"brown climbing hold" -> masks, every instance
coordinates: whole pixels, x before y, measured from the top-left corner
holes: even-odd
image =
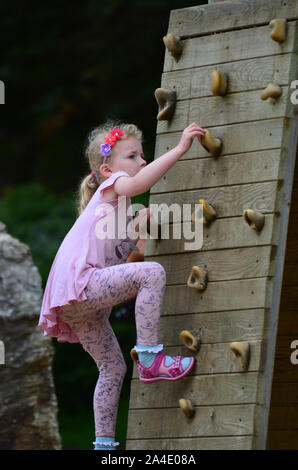
[[[155,91],[155,97],[157,102],[159,106],[159,112],[157,116],[158,121],[159,120],[171,120],[175,111],[176,101],[176,92],[174,91],[162,88],[157,88]]]
[[[195,413],[195,409],[191,401],[192,400],[180,398],[182,399],[179,399],[179,404],[183,413],[184,413],[187,418],[191,418],[193,417]]]
[[[214,95],[221,96],[225,95],[227,93],[228,83],[228,78],[227,74],[223,72],[219,72],[218,70],[214,70],[211,75],[211,91]]]
[[[190,350],[194,352],[197,352],[199,349],[200,344],[200,340],[199,338],[194,336],[190,331],[186,330],[182,330],[180,333],[179,338],[182,344],[183,344]]]
[[[249,343],[243,342],[232,342],[230,345],[230,350],[235,353],[236,356],[240,359],[240,363],[243,370],[248,370],[249,363],[250,359],[250,347]]]
[[[202,291],[206,289],[208,280],[208,272],[205,270],[197,266],[193,266],[192,269],[191,273],[187,281],[187,286],[193,288],[198,289],[196,290]]]
[[[206,200],[200,198],[198,203],[203,205],[203,224],[208,225],[217,217],[216,211],[212,205],[208,204],[207,204]],[[192,222],[195,222],[196,216],[196,215],[195,211],[194,211],[191,218]]]
[[[137,363],[138,357],[138,353],[134,350],[136,349],[131,349],[130,354],[132,360]]]
[[[270,97],[275,99],[282,95],[282,91],[281,87],[275,84],[270,83],[266,88],[261,94],[260,97],[262,100],[266,100]]]
[[[213,138],[208,130],[206,128],[206,131],[205,135],[201,136],[200,141],[201,145],[213,156],[217,156],[220,154],[222,147],[222,143],[221,139],[217,138]]]
[[[261,213],[250,209],[246,209],[243,213],[243,217],[250,227],[256,231],[261,231],[263,227],[265,222],[265,218],[264,214]]]
[[[171,55],[177,61],[178,61],[182,53],[182,43],[180,37],[176,36],[171,33],[168,33],[167,35],[163,37],[163,41],[165,45],[168,50],[170,56]]]
[[[269,26],[269,27],[273,28],[270,34],[271,39],[280,43],[285,41],[286,39],[287,27],[287,23],[286,19],[274,19],[270,21]]]

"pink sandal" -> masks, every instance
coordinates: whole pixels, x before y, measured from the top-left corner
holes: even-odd
[[[153,362],[150,367],[146,367],[141,364],[139,360],[137,362],[137,369],[139,373],[139,380],[144,383],[150,383],[159,381],[164,380],[171,381],[175,381],[180,379],[187,375],[191,370],[195,362],[195,358],[192,357],[189,365],[184,372],[181,360],[185,358],[182,356],[172,356],[172,359],[176,362],[174,362],[168,366],[165,365],[166,356],[163,352],[159,352],[155,357]]]

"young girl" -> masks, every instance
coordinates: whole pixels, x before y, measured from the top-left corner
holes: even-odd
[[[71,229],[65,237],[55,257],[48,278],[43,299],[39,323],[39,327],[44,330],[44,335],[55,337],[61,342],[79,342],[95,361],[100,372],[94,393],[95,449],[113,450],[119,443],[115,442],[115,429],[120,393],[127,368],[120,348],[109,321],[109,317],[113,306],[135,298],[135,315],[137,338],[135,349],[138,354],[138,366],[139,380],[146,384],[162,380],[174,381],[183,378],[192,370],[195,358],[189,358],[165,356],[158,340],[159,324],[166,281],[165,269],[157,262],[125,262],[139,240],[117,234],[118,207],[125,201],[126,226],[133,219],[126,212],[131,203],[130,198],[148,191],[178,160],[191,147],[194,137],[199,139],[207,132],[194,123],[185,129],[177,146],[146,166],[142,146],[142,133],[135,125],[109,122],[90,132],[86,153],[92,172],[81,181],[79,216]],[[107,207],[112,211],[117,235],[113,238],[98,237],[98,224],[107,212]],[[132,222],[141,222],[141,213],[150,217],[150,211],[145,208]],[[141,227],[140,223],[135,226],[137,234]]]

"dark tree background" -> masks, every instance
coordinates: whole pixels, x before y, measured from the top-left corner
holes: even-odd
[[[145,138],[144,151],[148,163],[153,160],[155,142],[157,106],[153,92],[160,84],[165,52],[162,38],[167,33],[170,10],[207,3],[207,1],[151,0],[92,0],[67,2],[54,0],[50,2],[2,2],[0,6],[1,22],[1,46],[0,79],[5,83],[5,105],[1,106],[0,146],[1,150],[0,195],[0,220],[6,224],[9,233],[29,245],[34,261],[40,271],[44,288],[51,265],[60,244],[76,219],[75,199],[79,179],[91,171],[83,153],[88,132],[109,117],[135,123],[143,130]],[[94,363],[78,344],[60,344],[53,340],[55,348],[54,375],[59,407],[59,422],[64,448],[91,449],[94,438],[93,409],[93,392],[98,374]],[[125,445],[130,382],[133,365],[128,352],[135,345],[134,304],[113,307],[111,321],[129,368],[123,388],[119,408],[116,436],[123,449]],[[149,203],[149,193],[131,200],[145,204]]]

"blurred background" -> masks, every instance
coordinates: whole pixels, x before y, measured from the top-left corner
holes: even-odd
[[[30,246],[34,264],[39,268],[44,289],[51,266],[59,246],[77,218],[75,200],[79,179],[91,171],[84,155],[87,135],[91,129],[111,117],[134,123],[143,130],[145,139],[144,145],[145,157],[148,163],[153,161],[158,108],[154,96],[155,89],[160,87],[165,51],[162,39],[167,33],[170,10],[208,3],[207,1],[151,0],[102,0],[70,1],[54,0],[50,2],[2,2],[0,6],[1,18],[1,50],[0,79],[5,83],[5,104],[0,107],[1,118],[0,135],[1,160],[0,183],[0,220],[6,224],[8,233]],[[53,371],[59,410],[58,418],[63,449],[91,449],[94,438],[93,393],[98,376],[97,366],[79,344],[59,343],[53,338],[55,352]],[[135,344],[134,301],[113,307],[111,323],[122,349],[128,368],[120,399],[116,432],[116,438],[120,443],[119,449],[124,449],[125,445],[132,364],[129,351]],[[133,203],[149,204],[149,192],[131,199]]]

